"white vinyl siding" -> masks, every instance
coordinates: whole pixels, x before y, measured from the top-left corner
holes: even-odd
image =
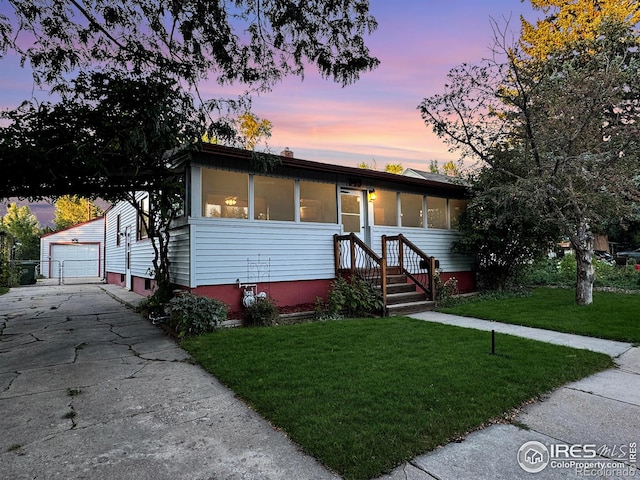
[[[137,240],[138,217],[135,209],[129,202],[121,201],[106,213],[107,230],[106,239],[106,272],[125,274],[126,267],[126,249],[127,235],[131,244],[131,274],[136,277],[153,278],[152,265],[154,254],[151,240],[147,238]],[[118,246],[117,235],[117,218],[120,214],[120,231],[122,235]],[[136,202],[149,195],[147,193],[140,192],[136,194]]]
[[[265,222],[211,219],[192,219],[192,233],[195,237],[193,255],[195,259],[192,264],[195,269],[194,286],[232,284],[238,280],[247,282],[247,261],[269,262],[269,280],[273,282],[282,281],[334,279],[333,234],[340,234],[339,225],[309,224],[282,222]]]
[[[440,261],[440,268],[444,272],[450,272],[471,271],[473,264],[473,258],[465,255],[457,254],[451,252],[451,244],[459,237],[459,233],[453,230],[429,229],[372,227],[372,237],[373,241],[371,247],[379,255],[381,255],[381,235],[395,236],[401,233],[409,240],[429,256],[433,256]]]
[[[185,226],[171,231],[169,244],[170,270],[171,280],[178,285],[189,286],[190,264],[189,226]]]
[[[124,274],[126,265],[126,239],[125,235],[129,235],[129,239],[133,245],[136,241],[136,213],[134,208],[128,203],[123,201],[118,203],[106,213],[106,270],[107,272]],[[117,219],[120,215],[120,232],[122,235],[118,245]]]

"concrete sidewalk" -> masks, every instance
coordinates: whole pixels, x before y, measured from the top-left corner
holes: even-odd
[[[334,479],[338,478],[300,450],[283,434],[250,409],[212,376],[190,361],[190,357],[159,329],[120,302],[136,304],[142,297],[122,289],[117,290],[118,302],[103,292],[116,288],[105,285],[37,285],[13,289],[0,298],[0,479],[165,479]]]
[[[630,449],[640,446],[640,349],[626,343],[603,340],[432,312],[410,315],[415,318],[469,328],[500,332],[551,343],[602,352],[614,357],[618,368],[605,371],[565,386],[553,392],[544,399],[525,408],[515,420],[528,429],[512,425],[498,424],[473,433],[460,443],[452,443],[408,462],[379,480],[401,480],[544,479],[600,478],[615,479],[640,478],[640,474],[636,469],[637,461],[630,456]],[[575,446],[577,454],[583,444],[593,445],[598,454],[595,459],[586,459],[587,463],[596,467],[583,470],[549,459],[546,467],[538,473],[527,473],[518,464],[518,452],[523,445],[533,440],[549,449],[557,444]],[[584,459],[570,457],[567,462],[585,463]],[[601,470],[598,461],[605,467]]]

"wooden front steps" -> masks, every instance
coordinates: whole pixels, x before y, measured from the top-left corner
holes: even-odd
[[[408,282],[407,276],[403,274],[392,274],[387,276],[387,294],[385,315],[389,316],[407,314],[433,310],[435,302],[427,300],[426,296],[423,291],[418,291],[415,284]]]

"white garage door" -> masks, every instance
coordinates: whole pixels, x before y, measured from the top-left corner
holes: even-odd
[[[52,262],[53,268],[56,272],[51,273],[57,274],[57,269],[62,265],[63,275],[65,278],[72,277],[95,277],[99,276],[99,244],[83,244],[80,243],[76,244],[52,245]]]

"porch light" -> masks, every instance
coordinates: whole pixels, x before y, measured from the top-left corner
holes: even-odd
[[[228,206],[235,206],[237,203],[237,197],[233,196],[229,196],[225,198],[225,204]]]
[[[369,202],[372,202],[376,200],[377,196],[375,190],[376,189],[370,189],[368,192],[368,198]]]

